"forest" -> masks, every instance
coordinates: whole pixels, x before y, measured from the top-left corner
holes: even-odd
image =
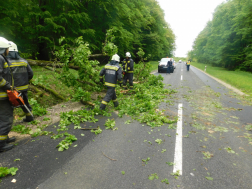
[[[207,23],[205,28],[201,32],[194,41],[193,50],[187,53],[190,59],[195,58],[198,62],[202,63],[211,64],[214,66],[222,67],[226,68],[230,70],[235,70],[240,69],[240,70],[252,72],[252,0],[230,0],[226,2],[219,5],[215,10],[213,14],[213,19]]]
[[[60,49],[60,44],[59,40],[62,36],[67,43],[73,43],[80,35],[86,43],[88,43],[92,54],[107,54],[103,47],[108,45],[106,35],[110,32],[111,39],[118,49],[118,54],[123,57],[127,51],[132,53],[134,59],[140,47],[150,59],[155,60],[165,56],[171,56],[175,48],[175,36],[169,25],[164,19],[164,12],[161,8],[156,0],[17,0],[6,0],[1,2],[0,7],[0,36],[14,42],[18,45],[19,51],[24,58],[29,58],[41,60],[51,60],[55,58],[54,52]]]

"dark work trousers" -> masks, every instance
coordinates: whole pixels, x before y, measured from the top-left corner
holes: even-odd
[[[8,99],[4,100],[0,100],[0,147],[4,146],[8,136],[9,131],[10,132],[13,122],[13,108],[11,104]]]
[[[28,101],[28,96],[27,91],[21,91],[23,99],[25,103],[25,104],[30,111],[32,111],[32,108]],[[22,106],[22,108],[21,106],[22,110],[26,113],[25,114],[29,116],[29,113],[26,108]]]
[[[189,71],[190,65],[187,65],[187,71]]]
[[[124,89],[126,89],[126,85],[128,79],[129,81],[130,89],[133,89],[133,73],[126,73],[123,78],[123,85]]]
[[[171,71],[171,66],[168,66],[167,69],[167,73],[169,73],[170,75]]]
[[[117,99],[116,93],[115,91],[115,87],[107,87],[107,91],[106,95],[102,101],[102,102],[100,106],[100,110],[101,108],[102,110],[106,108],[107,104],[112,100],[113,100],[114,106],[117,107],[119,105]]]

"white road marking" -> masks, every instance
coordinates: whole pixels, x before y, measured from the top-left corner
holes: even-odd
[[[181,75],[181,80],[183,80],[183,75]]]
[[[175,172],[179,171],[179,174],[182,175],[182,112],[182,107],[183,107],[182,103],[179,103],[178,108],[178,118],[176,134],[176,140],[175,149],[174,160],[174,164],[173,173],[177,173]]]

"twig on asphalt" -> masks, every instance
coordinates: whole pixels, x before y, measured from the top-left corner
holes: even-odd
[[[28,143],[29,142],[31,138],[24,144],[24,145]]]
[[[113,161],[118,161],[115,159],[113,159],[107,156],[102,152],[104,156]]]

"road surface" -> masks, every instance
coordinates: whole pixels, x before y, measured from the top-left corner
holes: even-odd
[[[173,88],[179,91],[170,98],[160,105],[159,109],[164,109],[166,114],[178,117],[178,123],[155,128],[150,127],[133,120],[129,125],[124,123],[131,117],[119,118],[116,114],[112,115],[116,122],[117,131],[105,130],[96,136],[89,131],[72,130],[78,139],[75,143],[79,146],[59,153],[55,147],[60,141],[52,140],[47,136],[41,136],[27,142],[23,141],[11,151],[0,154],[0,163],[4,166],[14,166],[20,168],[16,175],[3,178],[0,188],[13,189],[121,189],[165,189],[169,188],[198,189],[252,189],[252,183],[251,179],[252,171],[251,165],[252,159],[252,132],[245,129],[252,123],[252,106],[246,106],[246,102],[240,100],[228,89],[192,66],[188,72],[184,63],[178,63],[174,73],[170,74],[162,73],[155,73],[155,75],[161,74],[164,78],[164,82],[167,88]],[[103,125],[107,118],[99,116],[99,123],[86,123],[92,126]],[[162,139],[162,143],[158,144],[155,139]],[[16,179],[16,183],[11,183],[12,179]],[[18,157],[20,161],[14,162]],[[85,137],[80,135],[85,132]]]

